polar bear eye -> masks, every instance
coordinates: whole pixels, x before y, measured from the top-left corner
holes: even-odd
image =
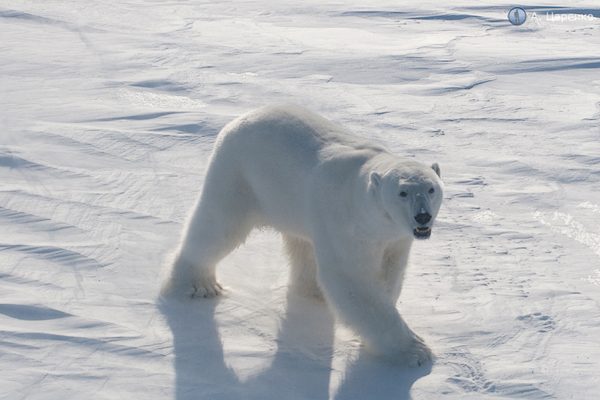
[[[402,191],[401,193],[400,191],[400,196],[402,197],[406,197],[408,194],[406,192]]]
[[[429,191],[430,194],[434,193],[435,189],[434,191],[434,188],[431,188]]]

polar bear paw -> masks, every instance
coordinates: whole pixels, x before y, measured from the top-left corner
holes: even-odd
[[[161,295],[165,297],[173,297],[182,299],[211,298],[221,295],[224,291],[224,287],[215,280],[217,279],[207,279],[194,281],[190,279],[182,280],[177,280],[172,277],[163,284],[161,291]]]
[[[218,296],[222,294],[224,290],[222,286],[215,280],[211,280],[211,281],[200,284],[198,283],[193,285],[188,291],[187,295],[191,298],[212,298]]]
[[[418,336],[413,334],[411,338],[406,340],[403,340],[401,346],[380,353],[383,359],[389,362],[403,367],[416,368],[430,363],[436,359],[433,353],[425,343],[423,339]]]
[[[402,353],[402,363],[411,368],[419,367],[427,364],[433,361],[435,357],[433,353],[420,337],[416,336],[411,342],[409,346]]]

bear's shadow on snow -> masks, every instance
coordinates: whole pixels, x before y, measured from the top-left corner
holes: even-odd
[[[411,398],[410,390],[415,381],[431,373],[431,365],[415,369],[402,369],[377,360],[361,351],[357,359],[346,368],[343,380],[333,395],[329,392],[334,350],[334,319],[326,306],[305,300],[294,295],[288,295],[286,312],[281,322],[277,340],[278,348],[270,367],[241,383],[233,370],[226,365],[222,342],[215,317],[215,311],[220,300],[214,299],[183,302],[170,299],[160,299],[159,309],[166,318],[174,337],[175,400],[200,399],[233,400],[246,399],[334,399],[339,400],[369,398],[402,400]]]

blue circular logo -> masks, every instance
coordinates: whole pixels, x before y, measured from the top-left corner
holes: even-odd
[[[514,7],[509,11],[508,16],[509,21],[514,25],[521,25],[526,21],[527,15],[524,9],[519,7]]]

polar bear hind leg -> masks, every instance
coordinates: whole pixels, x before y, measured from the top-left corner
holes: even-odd
[[[219,170],[217,163],[213,163],[209,168],[200,199],[194,213],[188,222],[180,247],[176,254],[170,275],[162,289],[164,295],[172,294],[187,297],[213,297],[219,295],[223,289],[216,279],[216,267],[219,262],[244,241],[249,233],[257,224],[257,216],[254,198],[248,184],[243,180],[242,176],[227,168]]]
[[[284,246],[290,261],[290,285],[291,290],[300,295],[320,299],[324,299],[320,288],[317,281],[317,265],[314,247],[310,241],[294,236],[283,234]]]

